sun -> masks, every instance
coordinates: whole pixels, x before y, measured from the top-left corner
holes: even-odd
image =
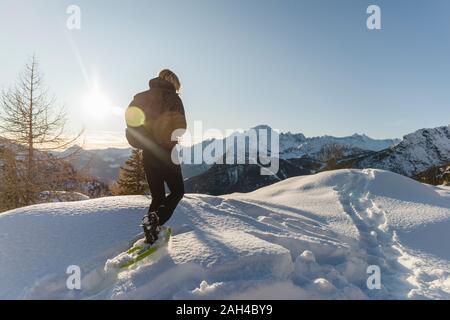
[[[83,113],[92,118],[104,118],[114,112],[110,99],[103,93],[97,89],[94,89],[85,96],[83,100]]]
[[[83,113],[90,118],[97,119],[104,119],[113,116],[123,116],[124,112],[123,108],[118,107],[113,105],[109,97],[99,90],[95,89],[88,94],[84,97],[82,105],[83,105]]]

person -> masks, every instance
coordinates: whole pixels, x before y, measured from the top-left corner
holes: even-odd
[[[147,215],[143,218],[142,223],[147,243],[152,244],[157,240],[160,229],[172,216],[176,207],[184,195],[184,182],[176,151],[177,140],[186,128],[185,110],[179,94],[181,84],[176,74],[168,69],[163,69],[157,77],[149,81],[149,90],[136,94],[129,106],[126,113],[127,128],[126,135],[130,144],[138,149],[142,149],[144,168],[152,199]],[[165,184],[166,183],[170,192],[166,197]]]

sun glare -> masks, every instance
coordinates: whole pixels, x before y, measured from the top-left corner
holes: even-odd
[[[109,115],[117,112],[113,107],[108,97],[104,94],[98,90],[94,90],[87,95],[86,95],[83,101],[83,109],[84,113],[90,117],[97,118],[103,118]]]

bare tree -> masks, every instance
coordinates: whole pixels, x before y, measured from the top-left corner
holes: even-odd
[[[337,143],[331,142],[322,146],[318,153],[317,154],[317,158],[322,161],[325,162],[335,159],[338,159],[344,156],[346,150],[346,146]]]
[[[64,136],[67,118],[64,107],[57,107],[55,98],[49,96],[48,89],[44,86],[43,77],[39,70],[37,61],[34,54],[26,64],[23,73],[19,76],[18,83],[13,87],[8,90],[3,90],[1,95],[0,128],[1,133],[10,141],[23,147],[25,151],[23,155],[17,155],[23,157],[26,165],[27,194],[25,204],[31,204],[42,182],[39,178],[37,161],[47,161],[45,151],[49,151],[66,147],[79,138],[81,132],[77,134],[76,138],[68,139]],[[36,149],[39,149],[39,156],[36,156]]]

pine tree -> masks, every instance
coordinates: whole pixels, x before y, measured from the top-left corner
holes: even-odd
[[[148,192],[148,185],[146,179],[143,162],[142,152],[137,149],[133,149],[130,157],[125,163],[125,165],[120,168],[119,179],[116,184],[115,188],[113,188],[115,194],[120,195],[142,195]]]

